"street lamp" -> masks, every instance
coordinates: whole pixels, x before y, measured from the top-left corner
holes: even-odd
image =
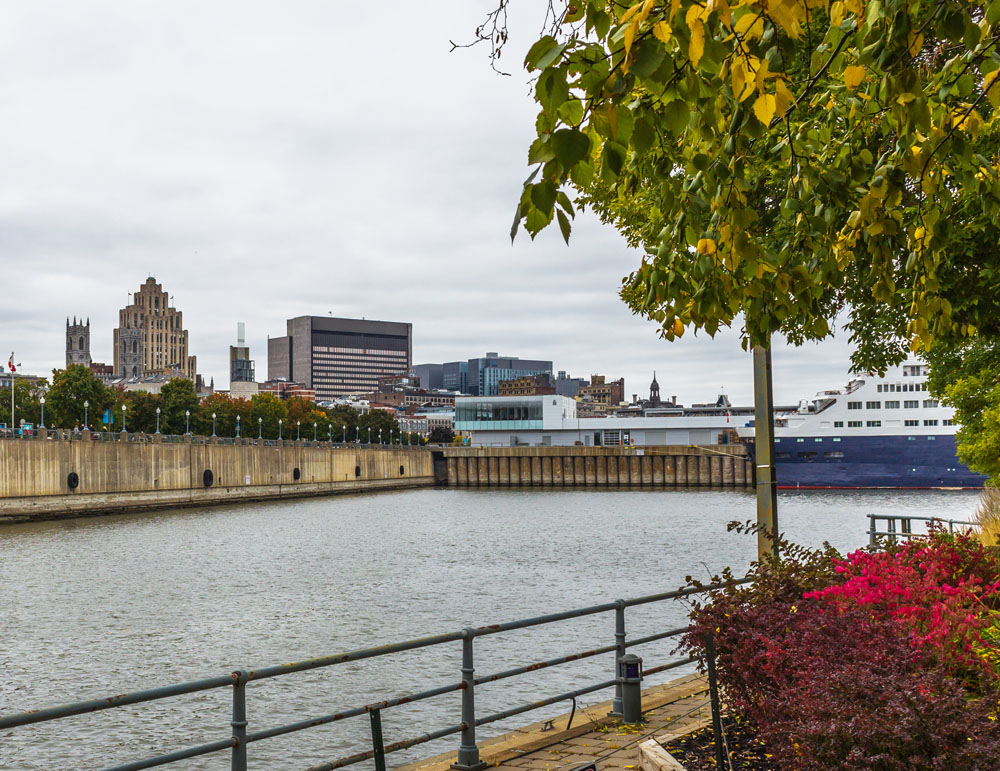
[[[297,434],[296,441],[300,441],[300,429],[301,421],[296,421],[297,429]]]
[[[346,446],[347,441],[346,436],[347,438],[347,426],[348,425],[344,424],[343,429],[343,442]]]
[[[278,420],[279,434],[278,439],[281,440],[282,438],[282,429],[283,419],[279,418]]]
[[[84,424],[85,430],[88,426],[88,420],[87,416],[88,416],[89,401],[85,399],[84,403],[85,413],[85,417]]]
[[[185,413],[186,422],[185,431],[185,435],[190,435],[189,424],[190,410],[186,410]]]
[[[359,434],[359,429],[360,431],[359,425],[356,425],[356,443],[360,443]]]
[[[39,402],[40,400],[41,412],[41,419],[40,421],[43,428],[45,427],[44,416],[44,410],[45,400],[44,396],[41,396]]]
[[[125,418],[127,409],[127,405],[123,404],[121,410],[122,408],[122,432],[126,432]]]
[[[160,433],[160,429],[159,425],[161,409],[159,406],[156,409],[156,429],[155,433],[158,434]]]
[[[212,436],[215,437],[216,435],[216,414],[214,411],[212,414],[213,423],[213,427]]]
[[[383,442],[382,439],[382,430],[380,427],[379,432],[379,443],[381,446]]]
[[[237,415],[236,418],[236,438],[240,438],[241,415]]]
[[[332,444],[332,424],[328,423],[328,439]]]
[[[258,417],[258,439],[262,439],[262,417]]]
[[[317,440],[317,423],[315,422],[313,423],[314,429],[314,444]]]
[[[371,428],[369,425],[368,430],[368,437],[367,442],[370,446],[371,440]]]

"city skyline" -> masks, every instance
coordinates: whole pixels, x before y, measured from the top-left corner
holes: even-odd
[[[0,61],[20,76],[0,86],[12,119],[0,127],[0,157],[6,170],[0,201],[0,241],[8,286],[0,321],[0,340],[34,375],[62,365],[65,316],[90,316],[92,358],[112,362],[112,329],[127,297],[150,273],[177,298],[202,374],[223,389],[228,383],[228,353],[238,321],[246,321],[251,359],[266,362],[267,338],[282,336],[286,319],[306,315],[395,320],[413,323],[413,363],[439,362],[497,353],[553,361],[553,368],[584,378],[597,374],[626,380],[626,398],[645,395],[655,369],[663,392],[687,403],[708,401],[723,387],[735,403],[752,399],[751,361],[734,331],[664,343],[651,322],[635,317],[616,296],[621,279],[641,261],[616,233],[585,212],[579,216],[568,248],[555,231],[509,241],[510,221],[521,190],[535,110],[520,60],[538,30],[533,12],[511,18],[511,43],[503,58],[512,78],[493,73],[482,49],[450,51],[450,41],[469,39],[486,5],[442,2],[433,13],[404,4],[393,5],[377,38],[385,56],[370,54],[369,12],[306,2],[292,15],[261,3],[247,3],[237,20],[223,9],[187,3],[136,4],[95,3],[86,12],[67,2],[62,12],[26,6],[12,9],[11,36]],[[791,351],[778,341],[774,353],[776,401],[790,403],[847,382],[848,350],[844,334],[832,341]]]

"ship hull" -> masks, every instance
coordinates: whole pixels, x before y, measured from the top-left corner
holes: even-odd
[[[775,442],[777,486],[782,489],[920,488],[983,488],[986,477],[970,470],[957,458],[955,438],[951,435],[921,436],[884,436],[843,437],[835,444],[829,436],[780,437]],[[756,463],[753,442],[747,442],[747,452]]]

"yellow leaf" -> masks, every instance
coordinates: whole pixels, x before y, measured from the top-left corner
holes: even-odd
[[[766,79],[775,77],[775,75],[769,72],[769,62],[765,59],[758,61],[758,67],[756,68],[755,79],[757,89],[762,95],[765,90],[764,84]]]
[[[865,67],[853,65],[845,68],[843,73],[845,84],[849,90],[853,90],[857,88],[864,79],[865,73]]]
[[[747,82],[747,72],[745,63],[742,57],[735,59],[731,68],[731,77],[733,94],[739,103],[743,101],[753,92],[752,86]]]
[[[684,332],[684,325],[679,318],[675,319],[671,330],[675,336],[679,337],[683,336]]]
[[[633,43],[635,35],[638,30],[639,24],[638,20],[632,23],[625,29],[624,38],[624,46],[627,58]]]
[[[688,55],[693,67],[697,68],[699,62],[704,52],[705,40],[705,36],[704,27],[699,19],[691,28]]]
[[[776,104],[776,113],[782,116],[786,113],[788,109],[795,101],[793,96],[783,80],[778,79],[776,83],[776,92],[775,96]]]
[[[764,31],[763,20],[760,14],[755,11],[748,10],[740,17],[733,28],[735,33],[739,36],[746,38],[758,39],[762,36]]]
[[[641,9],[643,4],[642,2],[639,2],[629,8],[621,17],[620,22],[623,24],[627,22]]]
[[[700,239],[697,244],[697,251],[703,255],[710,255],[715,253],[717,249],[716,242],[712,239],[705,238],[707,239]]]
[[[986,94],[989,101],[995,108],[1000,104],[1000,87],[995,87],[997,83],[997,79],[1000,74],[1000,69],[987,73],[983,76],[982,89]]]
[[[923,46],[924,38],[923,34],[916,34],[911,31],[908,35],[908,50],[911,57],[916,57],[922,48]]]
[[[831,4],[830,11],[830,21],[832,26],[839,27],[844,18],[844,3],[838,0]]]
[[[671,4],[670,19],[673,20],[677,13],[680,8],[681,0],[672,0]]]
[[[668,23],[661,21],[654,24],[653,31],[655,37],[665,44],[669,43],[672,36],[672,29]]]
[[[754,113],[758,120],[767,128],[774,116],[776,109],[776,99],[774,95],[768,94],[761,94],[755,101],[753,107]]]

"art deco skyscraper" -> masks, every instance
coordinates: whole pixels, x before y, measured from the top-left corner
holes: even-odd
[[[169,296],[151,276],[132,297],[133,303],[119,311],[119,326],[114,331],[114,371],[117,376],[136,378],[148,375],[175,373],[179,376],[196,381],[197,357],[188,355],[188,332],[183,328],[182,313],[170,305]]]

